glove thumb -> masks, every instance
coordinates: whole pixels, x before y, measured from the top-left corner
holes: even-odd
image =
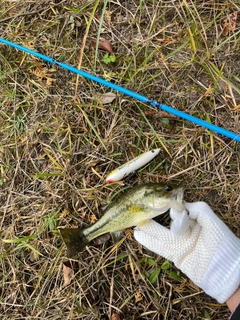
[[[170,216],[172,220],[171,228],[170,228],[172,233],[176,236],[180,236],[186,233],[190,226],[190,222],[189,217],[187,210],[184,210],[184,211],[180,213],[174,209],[170,209]]]

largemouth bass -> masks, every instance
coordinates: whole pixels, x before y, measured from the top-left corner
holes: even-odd
[[[112,233],[118,232],[127,228],[140,225],[145,223],[149,220],[167,211],[168,209],[173,208],[180,212],[184,210],[182,202],[183,194],[183,188],[170,184],[150,183],[146,183],[127,190],[115,200],[104,210],[103,215],[96,223],[84,229],[76,228],[71,228],[59,229],[62,237],[67,247],[67,256],[72,257],[84,249],[87,244],[94,239],[99,236],[109,232]]]

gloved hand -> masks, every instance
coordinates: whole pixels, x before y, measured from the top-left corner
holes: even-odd
[[[205,291],[209,295],[213,297],[221,303],[225,302],[237,289],[240,284],[240,241],[221,220],[217,217],[209,206],[205,202],[187,203],[185,201],[184,205],[187,210],[179,213],[172,209],[170,211],[170,215],[173,221],[169,229],[152,220],[142,226],[135,228],[134,233],[135,239],[147,248],[169,260],[173,261],[177,267],[191,279],[194,283]]]

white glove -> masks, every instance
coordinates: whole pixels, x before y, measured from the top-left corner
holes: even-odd
[[[170,230],[152,220],[140,227],[135,228],[134,233],[136,240],[150,250],[170,260],[198,286],[204,290],[207,294],[213,297],[221,303],[225,302],[237,289],[240,284],[240,241],[221,220],[217,217],[209,206],[204,202],[197,202],[195,203],[183,203],[187,210],[179,214],[175,210],[171,209],[170,214],[173,221]]]

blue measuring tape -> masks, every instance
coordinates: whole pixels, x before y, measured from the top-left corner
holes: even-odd
[[[88,79],[103,85],[117,91],[129,96],[137,100],[164,111],[206,128],[210,130],[237,141],[240,142],[240,135],[215,125],[176,109],[169,106],[148,98],[138,93],[125,88],[103,79],[64,63],[58,61],[54,59],[42,54],[15,43],[2,38],[0,38],[0,42],[1,42],[17,49],[23,51],[50,63],[58,66],[69,71],[80,75]]]

